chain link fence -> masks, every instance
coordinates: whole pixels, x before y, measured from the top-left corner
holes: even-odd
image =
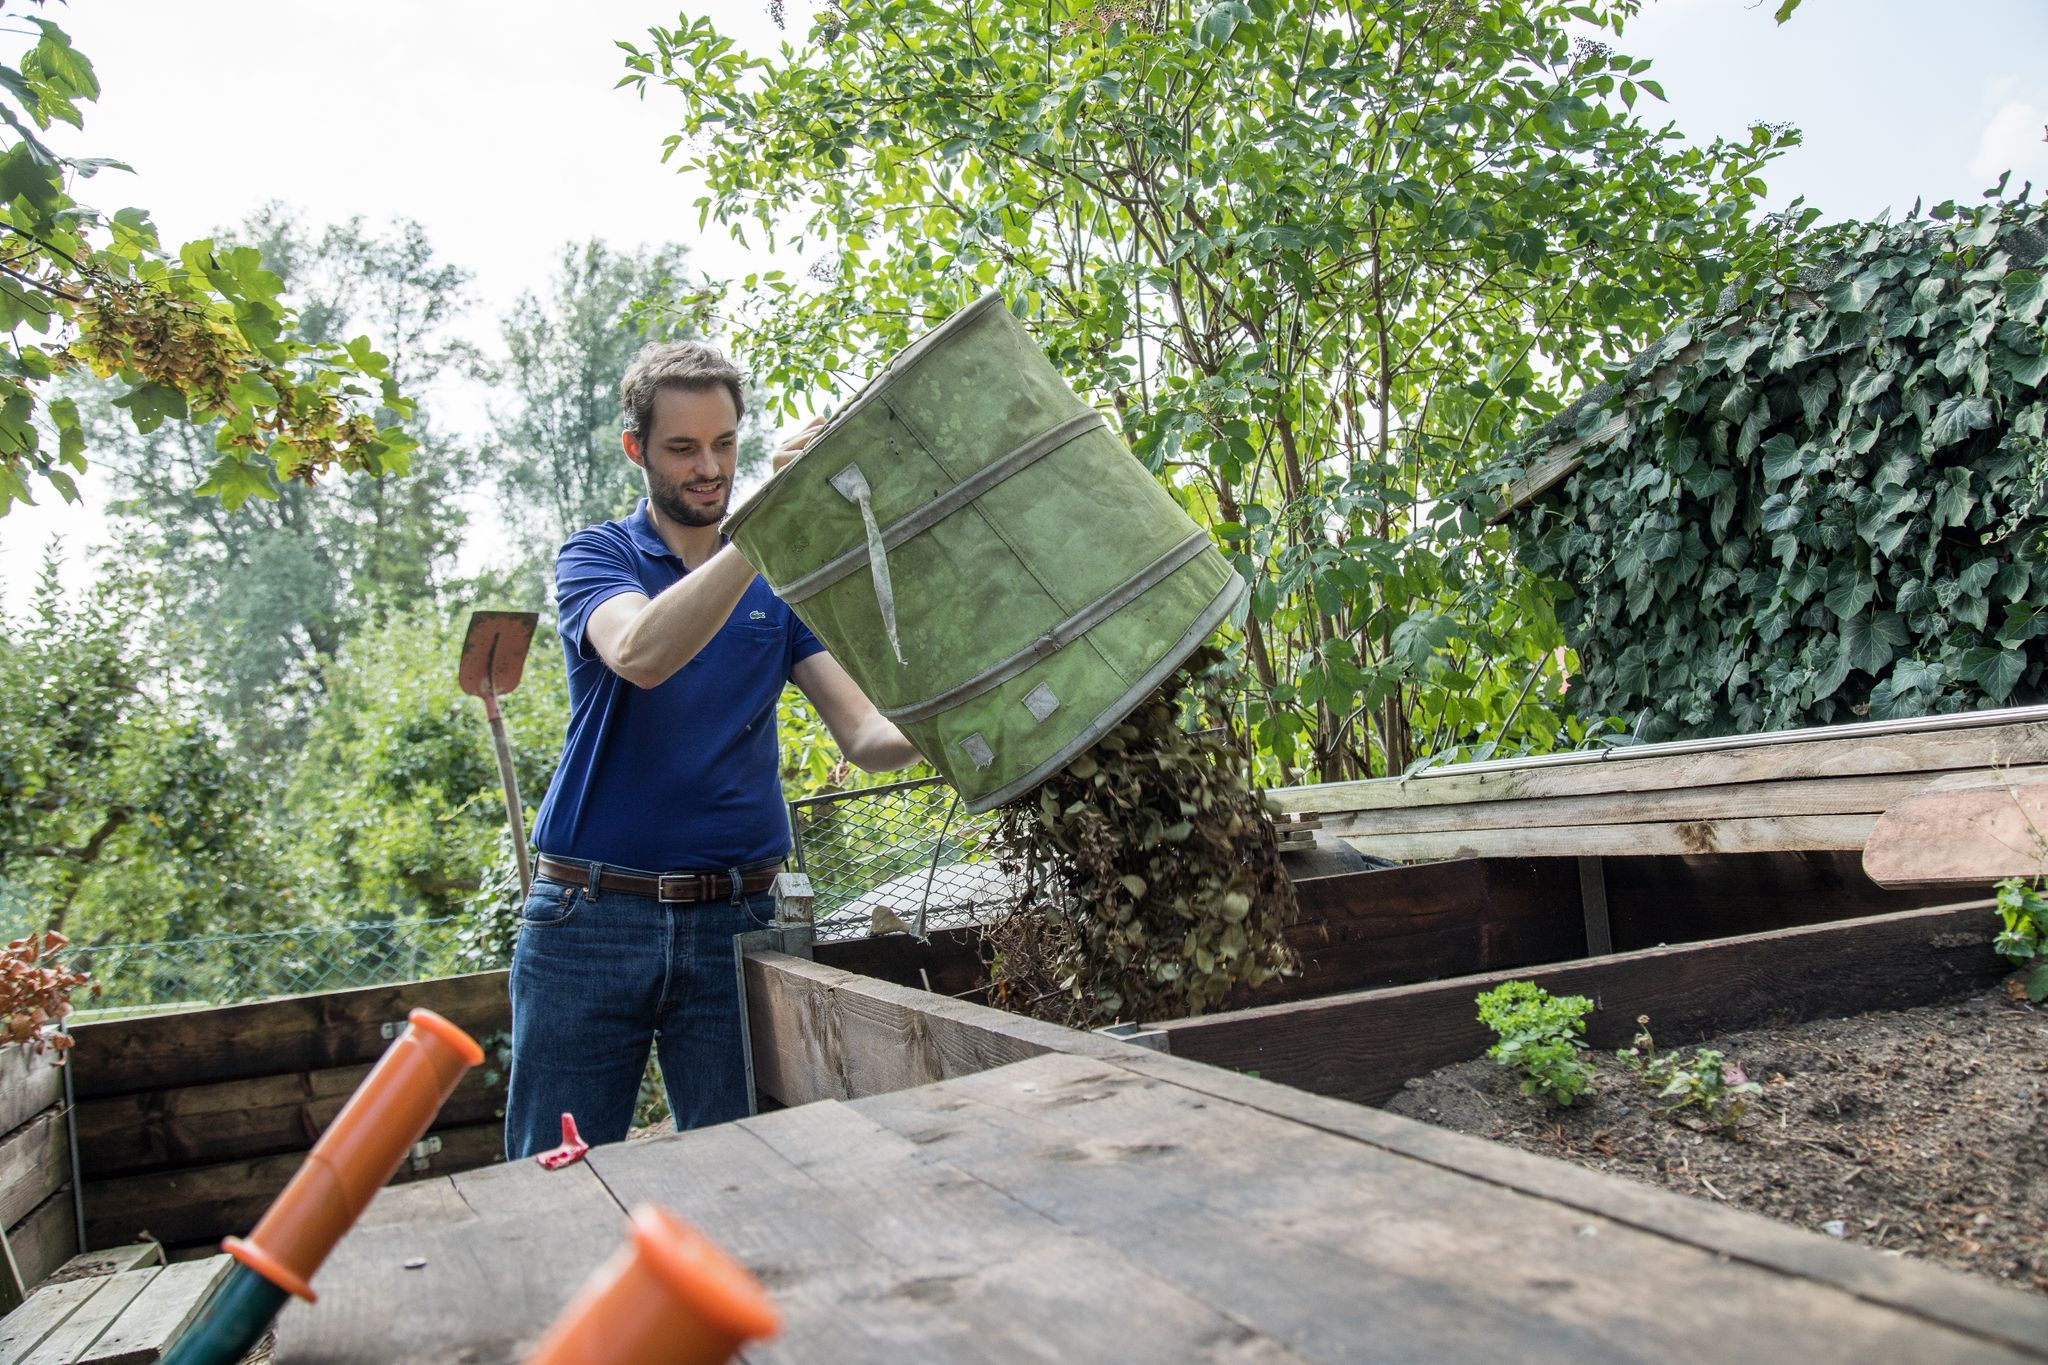
[[[282,996],[406,982],[467,970],[458,957],[457,917],[441,918],[347,925],[312,925],[252,934],[208,936],[160,942],[101,945],[70,951],[68,961],[89,972],[102,989],[97,999],[82,991],[75,1002],[83,1019],[127,1012],[211,1006]]]
[[[907,930],[921,935],[934,929],[960,927],[1000,916],[1015,902],[1016,888],[994,860],[989,846],[994,822],[993,814],[969,816],[960,807],[956,793],[939,778],[929,778],[790,802],[790,819],[797,862],[813,883],[818,938],[825,941]]]

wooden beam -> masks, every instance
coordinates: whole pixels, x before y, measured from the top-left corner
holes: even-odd
[[[54,1052],[35,1053],[17,1044],[0,1047],[0,1134],[8,1133],[60,1102],[63,1092],[63,1072],[54,1062]]]
[[[1863,853],[1863,865],[1870,878],[1884,887],[1906,887],[1964,883],[1986,884],[2008,877],[2038,877],[2048,870],[2048,784],[2035,769],[2013,774],[1986,774],[1983,784],[1965,790],[1952,787],[1912,798],[1885,812],[1875,824]]]
[[[0,1142],[0,1226],[10,1226],[24,1218],[56,1190],[69,1184],[70,1170],[68,1132],[59,1108],[47,1110]]]
[[[69,1065],[75,1066],[74,1089],[79,1099],[257,1076],[313,1071],[374,1061],[389,1045],[382,1025],[403,1021],[409,1008],[424,1005],[478,1036],[503,1029],[508,1016],[505,971],[338,992],[332,992],[202,1010],[79,1024]]]
[[[756,1089],[788,1107],[823,1099],[852,1099],[967,1074],[1053,1051],[1114,1058],[1145,1050],[1101,1036],[848,973],[819,963],[770,952],[752,952],[744,960],[748,1022]]]
[[[1280,813],[1357,811],[1620,792],[1665,791],[1724,784],[2008,767],[2048,762],[2048,707],[2026,707],[1905,722],[1879,722],[1657,744],[1451,766],[1410,776],[1273,789],[1265,794],[1268,805]]]
[[[1586,994],[1599,1006],[1588,1022],[1587,1041],[1595,1047],[1626,1045],[1641,1014],[1649,1014],[1660,1040],[1673,1045],[1771,1020],[1796,1020],[1923,1004],[1995,982],[2009,969],[1990,949],[1992,918],[1986,901],[1634,952],[1554,966],[1515,970],[1151,1025],[1167,1034],[1171,1054],[1259,1075],[1317,1093],[1365,1103],[1382,1102],[1410,1078],[1482,1054],[1492,1038],[1476,1017],[1473,997],[1510,979],[1530,979],[1555,994]]]
[[[103,1245],[149,1237],[173,1247],[201,1244],[250,1230],[303,1162],[303,1153],[292,1154],[88,1182],[85,1188],[86,1236],[92,1244]],[[400,1184],[482,1166],[503,1159],[503,1124],[496,1121],[433,1133],[443,1145],[424,1172],[416,1172],[403,1162],[392,1181]]]
[[[22,1359],[21,1365],[74,1365],[88,1351],[159,1273],[158,1267],[120,1272],[94,1280],[94,1292],[53,1331]]]
[[[189,1324],[196,1318],[207,1295],[236,1263],[230,1256],[218,1255],[162,1266],[86,1353],[79,1358],[78,1365],[153,1365]]]
[[[1579,875],[1586,956],[1597,957],[1609,955],[1614,951],[1609,913],[1603,860],[1596,857],[1583,857],[1576,860]]]
[[[1505,507],[1491,518],[1489,524],[1498,524],[1559,483],[1583,465],[1583,451],[1595,445],[1603,444],[1620,436],[1626,431],[1629,419],[1626,415],[1616,414],[1590,433],[1570,439],[1552,447],[1524,475],[1509,486]]]
[[[1495,858],[1677,855],[1861,849],[1877,817],[1874,813],[1845,815],[1715,819],[1655,823],[1407,833],[1351,832],[1345,816],[1325,816],[1328,828],[1364,853],[1405,860],[1488,857]]]
[[[137,1092],[79,1102],[77,1110],[79,1160],[88,1183],[118,1175],[307,1151],[375,1064],[360,1064],[325,1070]],[[433,1121],[433,1131],[489,1121],[503,1111],[504,1077],[491,1081],[492,1065],[470,1069]]]
[[[7,1230],[7,1240],[24,1284],[32,1290],[79,1251],[76,1213],[69,1183],[51,1194],[25,1218]]]

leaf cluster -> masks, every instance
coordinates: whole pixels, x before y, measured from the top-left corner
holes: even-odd
[[[1183,709],[1197,716],[1226,686],[1230,670],[1218,652],[1205,646],[1125,720],[1038,788],[997,811],[994,847],[1004,869],[1021,875],[1019,909],[989,930],[999,997],[1010,1006],[1075,1024],[1185,1016],[1219,1007],[1237,987],[1255,987],[1291,969],[1294,959],[1281,934],[1298,913],[1293,889],[1282,868],[1270,818],[1248,782],[1244,755],[1220,731],[1188,729]]]
[[[1977,708],[2048,696],[2048,513],[2048,215],[2021,196],[1858,230],[1823,270],[1762,282],[1719,314],[1671,332],[1611,387],[1541,435],[1539,448],[1597,436],[1560,492],[1525,516],[1523,559],[1577,595],[1564,617],[1581,665],[1570,695],[1585,715],[1630,717],[1644,738],[1746,731]]]
[[[31,502],[34,478],[76,501],[75,474],[85,469],[86,432],[73,398],[46,394],[47,382],[63,372],[83,371],[123,386],[118,399],[139,432],[150,432],[167,419],[216,422],[215,459],[202,489],[232,507],[251,496],[271,497],[270,478],[311,480],[329,467],[376,473],[403,469],[412,441],[395,425],[378,426],[372,408],[403,418],[412,408],[367,337],[317,345],[298,338],[278,280],[255,251],[201,240],[167,252],[144,211],[128,207],[108,215],[74,198],[76,183],[121,163],[59,155],[38,135],[59,122],[82,128],[81,104],[97,99],[100,87],[91,65],[54,21],[30,13],[35,41],[10,65],[0,64],[0,393],[0,516],[15,502]]]
[[[0,953],[0,1044],[22,1044],[39,1053],[52,1048],[61,1056],[74,1042],[67,1034],[51,1031],[74,1010],[70,999],[77,989],[90,983],[92,995],[100,994],[100,985],[91,982],[88,974],[58,960],[68,941],[60,932],[48,931],[11,941]]]
[[[2002,927],[1992,947],[2025,976],[2021,987],[2030,1002],[2040,1003],[2048,999],[2048,895],[2044,895],[2039,886],[2018,878],[2008,878],[1999,883],[1996,890],[1996,908]]]
[[[1494,1031],[1499,1040],[1486,1055],[1500,1065],[1522,1072],[1521,1089],[1526,1096],[1546,1096],[1566,1108],[1593,1086],[1594,1067],[1583,1057],[1585,1018],[1596,1006],[1584,996],[1555,997],[1531,981],[1509,981],[1476,997],[1479,1021]]]

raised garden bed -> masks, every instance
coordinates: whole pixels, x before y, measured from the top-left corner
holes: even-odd
[[[1590,1055],[1598,1071],[1592,1089],[1567,1108],[1522,1095],[1514,1074],[1486,1059],[1461,1062],[1409,1080],[1385,1107],[1398,1114],[1780,1219],[1859,1245],[1920,1257],[2048,1295],[2048,1014],[1996,988],[1948,1003],[1720,1034],[1699,1040],[1763,1086],[1731,1127],[1669,1104],[1609,1051]]]

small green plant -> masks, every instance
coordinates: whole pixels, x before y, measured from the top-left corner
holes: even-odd
[[[1568,1106],[1593,1085],[1594,1067],[1582,1057],[1585,1016],[1595,1008],[1592,1001],[1582,996],[1554,997],[1530,981],[1510,981],[1476,998],[1479,1020],[1495,1032],[1500,1041],[1488,1050],[1488,1056],[1503,1066],[1522,1071],[1521,1089],[1526,1096],[1546,1095],[1562,1106]]]
[[[1649,1031],[1648,1015],[1638,1017],[1639,1030],[1630,1048],[1618,1051],[1617,1057],[1657,1090],[1659,1098],[1673,1101],[1664,1111],[1669,1115],[1695,1106],[1707,1119],[1726,1130],[1736,1129],[1752,1098],[1761,1092],[1761,1086],[1749,1080],[1741,1066],[1729,1064],[1721,1051],[1701,1047],[1687,1060],[1678,1049],[1659,1054]]]
[[[2018,878],[2008,878],[1997,885],[1996,907],[2003,927],[1992,946],[2023,974],[2022,986],[2028,1000],[2037,1004],[2048,999],[2048,898],[2037,885]]]

